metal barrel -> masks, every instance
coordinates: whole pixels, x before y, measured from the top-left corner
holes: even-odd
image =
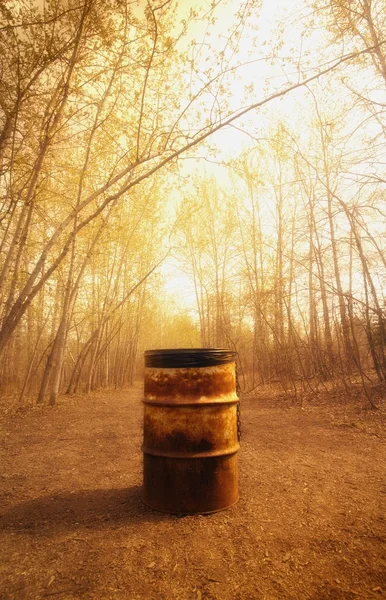
[[[143,443],[144,465],[144,502],[153,509],[176,514],[202,514],[220,511],[236,503],[238,499],[238,480],[237,453],[239,448],[237,428],[237,403],[235,372],[235,353],[226,349],[170,349],[164,350],[149,350],[145,352],[144,407],[144,434]]]

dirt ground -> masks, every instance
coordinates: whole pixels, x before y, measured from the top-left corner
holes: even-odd
[[[365,411],[357,404],[292,407],[266,401],[264,396],[242,400],[242,445],[239,455],[240,477],[240,502],[232,508],[212,515],[179,517],[155,512],[141,503],[142,461],[141,449],[142,423],[141,386],[131,390],[98,394],[73,400],[61,399],[56,408],[42,407],[9,416],[3,422],[1,458],[2,469],[1,482],[0,599],[5,600],[53,599],[132,600],[168,600],[327,599],[342,600],[386,597],[386,410]]]

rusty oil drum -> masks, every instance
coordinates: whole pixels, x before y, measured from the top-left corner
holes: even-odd
[[[225,349],[174,349],[168,350],[149,350],[145,352],[144,413],[144,502],[153,509],[176,514],[212,513],[229,507],[238,501],[238,480],[237,453],[239,448],[237,428],[237,410],[238,398],[236,394],[235,371],[235,353]]]

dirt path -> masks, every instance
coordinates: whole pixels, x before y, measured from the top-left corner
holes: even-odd
[[[100,395],[69,402],[63,401],[56,407],[39,409],[7,418],[2,444],[0,574],[0,599],[5,600],[56,599],[129,600],[164,600],[331,599],[338,600],[386,597],[386,414],[373,416],[352,408],[330,411],[320,408],[264,408],[254,400],[243,400],[243,435],[240,456],[240,503],[231,509],[210,516],[176,517],[153,512],[141,503],[141,389]]]

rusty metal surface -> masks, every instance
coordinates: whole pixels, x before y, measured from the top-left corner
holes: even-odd
[[[167,512],[189,514],[214,512],[228,507],[238,501],[237,453],[239,446],[237,432],[237,396],[235,390],[235,364],[233,362],[214,366],[183,368],[149,367],[145,368],[144,407],[144,500],[150,507]]]
[[[220,511],[234,505],[238,500],[238,493],[237,482],[238,478],[237,465],[237,455],[196,459],[175,459],[155,456],[144,454],[144,500],[147,505],[157,510],[177,514],[202,514]]]
[[[180,403],[184,404],[194,402],[206,403],[209,401],[221,403],[228,401],[238,402],[236,394],[235,367],[233,363],[208,367],[190,368],[146,368],[144,381],[145,401],[165,402],[173,404]]]
[[[189,406],[180,406],[176,408],[160,406],[145,406],[144,425],[144,437],[143,448],[144,452],[159,456],[180,457],[199,457],[231,454],[237,452],[239,445],[237,437],[237,416],[236,405],[212,405],[206,406],[202,405],[196,408]]]

